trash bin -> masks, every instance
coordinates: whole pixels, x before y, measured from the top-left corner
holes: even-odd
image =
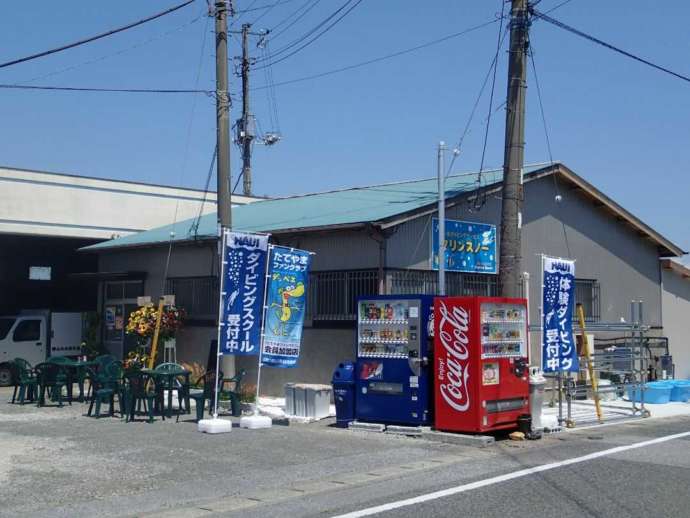
[[[333,375],[332,381],[334,398],[336,410],[336,426],[344,428],[348,427],[349,423],[353,421],[355,417],[355,366],[354,362],[343,362],[338,365]]]
[[[332,389],[330,385],[309,384],[311,385],[306,385],[306,416],[318,419],[322,419],[329,416],[330,408],[331,393]]]
[[[542,420],[542,412],[546,379],[543,375],[539,367],[530,367],[529,388],[529,398],[531,421],[531,429],[535,431],[543,429]]]

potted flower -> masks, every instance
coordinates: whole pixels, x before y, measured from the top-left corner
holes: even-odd
[[[127,334],[136,336],[140,351],[150,348],[150,344],[155,332],[158,315],[158,309],[152,305],[148,305],[139,308],[130,314],[126,329]],[[163,308],[161,316],[159,332],[159,339],[163,342],[174,340],[178,330],[182,327],[186,314],[184,309],[172,306]],[[139,359],[140,354],[135,351],[135,356]]]

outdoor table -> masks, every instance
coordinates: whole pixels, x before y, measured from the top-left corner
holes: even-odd
[[[174,384],[175,378],[182,376],[185,378],[184,386],[186,391],[189,386],[189,379],[191,372],[184,369],[180,369],[166,372],[158,371],[146,368],[141,370],[141,372],[152,377],[156,386],[156,392],[160,392],[159,394],[161,407],[160,412],[164,416],[165,410],[163,407],[163,392],[164,386],[168,386],[168,394],[167,413],[169,418],[172,418],[172,388]],[[178,403],[179,407],[178,412],[182,407],[182,401],[180,395],[180,391],[178,391]],[[159,380],[163,380],[164,382],[160,384]]]
[[[92,360],[88,361],[75,360],[65,357],[57,364],[65,368],[67,376],[67,396],[69,401],[73,402],[73,384],[76,378],[79,388],[79,394],[78,401],[84,402],[84,393],[83,376],[85,368],[97,365],[97,362]]]

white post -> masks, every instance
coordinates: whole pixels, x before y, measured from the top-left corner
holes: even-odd
[[[214,399],[214,405],[213,418],[218,419],[218,391],[220,364],[222,355],[221,350],[221,333],[223,310],[224,282],[224,270],[223,265],[227,263],[226,258],[227,237],[228,233],[226,229],[221,228],[221,260],[219,266],[220,285],[219,296],[219,308],[217,338],[217,348],[216,367],[215,378]]]
[[[437,163],[438,185],[438,238],[439,242],[438,257],[439,268],[438,269],[438,287],[437,291],[440,296],[446,295],[445,268],[445,181],[444,162],[445,142],[441,141],[438,146],[438,159]]]
[[[259,404],[260,382],[262,362],[262,355],[264,340],[265,328],[265,324],[267,316],[267,312],[268,308],[266,306],[270,264],[271,257],[274,246],[269,244],[267,256],[266,271],[264,285],[264,294],[262,308],[263,313],[261,327],[260,336],[259,353],[257,374],[256,393],[254,409],[254,416],[259,415]]]

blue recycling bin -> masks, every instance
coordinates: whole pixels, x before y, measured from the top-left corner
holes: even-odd
[[[339,363],[333,375],[332,381],[335,405],[336,409],[336,427],[347,428],[350,422],[354,421],[355,415],[355,363],[349,361]]]

